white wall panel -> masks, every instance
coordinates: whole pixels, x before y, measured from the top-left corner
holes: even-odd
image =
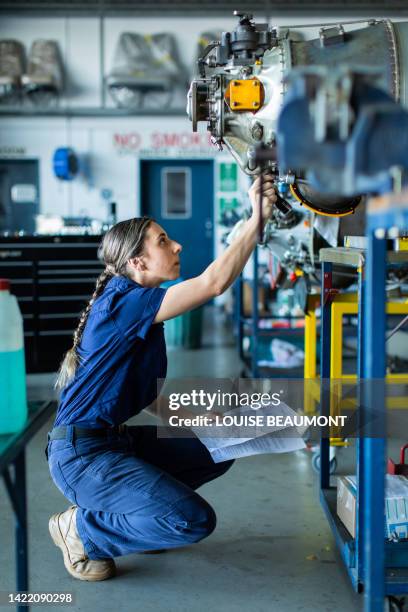
[[[69,87],[67,93],[67,103],[71,108],[84,107],[96,107],[101,105],[100,86],[101,75],[99,33],[99,20],[90,18],[68,18],[66,22],[66,39],[65,43],[67,51],[66,55],[67,59],[66,71],[69,77]]]
[[[107,218],[107,207],[101,196],[101,189],[110,189],[118,206],[118,218],[122,219],[140,214],[139,193],[140,188],[138,170],[140,156],[163,157],[180,156],[189,158],[217,155],[216,149],[208,147],[206,133],[201,133],[201,144],[197,147],[198,138],[191,133],[191,125],[187,118],[144,118],[125,117],[115,119],[107,118],[73,119],[46,119],[40,118],[0,119],[0,148],[21,147],[25,149],[24,157],[39,158],[40,166],[41,212],[68,215],[87,215],[102,219]],[[53,174],[52,159],[55,149],[61,146],[71,146],[85,164],[84,171],[71,182],[60,182]],[[125,137],[130,134],[140,144],[137,149],[118,148],[115,143],[115,134]]]

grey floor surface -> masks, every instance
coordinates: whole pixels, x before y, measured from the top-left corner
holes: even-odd
[[[52,419],[34,438],[27,448],[30,558],[30,590],[37,592],[73,592],[76,603],[65,610],[86,611],[206,612],[253,612],[316,611],[339,612],[361,610],[362,600],[353,593],[325,518],[317,500],[316,477],[311,467],[310,455],[304,451],[282,455],[266,455],[240,459],[225,476],[201,488],[200,492],[215,508],[218,518],[217,529],[209,538],[193,546],[159,555],[131,555],[117,559],[118,575],[113,580],[97,583],[80,582],[71,577],[64,568],[61,554],[49,537],[47,524],[50,514],[64,509],[68,505],[50,478],[43,450],[46,432],[52,425]],[[203,348],[195,351],[169,351],[169,376],[237,376],[241,368],[231,335],[226,333],[222,317],[207,313]],[[13,516],[2,482],[0,488],[0,591],[14,589],[14,553]],[[30,397],[40,397],[51,394],[51,377],[47,375],[28,376]],[[347,472],[347,457],[345,452],[340,458],[340,472]],[[44,609],[57,610],[59,606],[49,605]]]

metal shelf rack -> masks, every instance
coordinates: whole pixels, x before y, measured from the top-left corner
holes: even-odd
[[[4,106],[0,106],[0,117],[20,117],[35,118],[39,117],[54,118],[109,118],[132,117],[186,117],[186,113],[184,109],[168,109],[170,108],[151,110],[153,109],[134,109],[107,107],[102,106],[98,107],[61,107],[57,106],[53,107],[38,108],[23,106],[16,106],[10,107]]]
[[[243,313],[243,282],[242,275],[239,276],[235,284],[235,316],[237,336],[240,358],[244,368],[243,374],[252,378],[283,377],[290,377],[303,378],[303,366],[297,368],[283,369],[266,366],[261,366],[258,363],[259,349],[259,339],[262,337],[279,337],[290,335],[291,337],[304,335],[304,328],[290,327],[260,328],[260,320],[266,319],[271,320],[277,320],[284,319],[291,322],[296,321],[303,320],[305,317],[281,316],[270,314],[260,315],[258,307],[258,290],[259,286],[258,271],[258,246],[253,251],[253,276],[251,284],[252,294],[252,316],[245,316]],[[251,353],[250,357],[246,356],[243,347],[243,341],[244,337],[250,335],[252,340]]]
[[[376,413],[376,428],[381,418],[385,424],[385,395],[386,355],[385,344],[386,322],[386,301],[385,284],[387,267],[408,264],[408,252],[386,253],[386,233],[408,228],[408,192],[403,196],[390,196],[373,199],[369,204],[366,229],[367,251],[356,249],[322,249],[319,254],[322,265],[321,365],[321,414],[330,415],[330,389],[327,383],[330,378],[330,342],[332,278],[332,264],[339,264],[356,268],[359,273],[358,296],[358,375],[361,382],[358,397],[358,413],[363,422],[369,422],[369,416]],[[320,452],[320,499],[354,588],[358,591],[364,590],[364,607],[367,612],[383,612],[385,596],[408,594],[408,542],[389,542],[384,540],[384,504],[386,439],[369,434],[356,439],[357,469],[357,497],[356,538],[352,538],[336,515],[336,488],[330,486],[329,439],[321,439]]]

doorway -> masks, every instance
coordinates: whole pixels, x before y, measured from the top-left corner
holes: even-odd
[[[213,261],[214,253],[214,164],[212,160],[141,160],[140,165],[141,203],[142,214],[151,216],[162,226],[170,237],[180,243],[183,247],[180,257],[181,263],[181,276],[185,279],[198,275]]]

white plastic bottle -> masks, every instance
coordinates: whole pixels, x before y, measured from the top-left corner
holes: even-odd
[[[10,293],[10,282],[5,279],[0,279],[0,434],[8,434],[17,432],[23,427],[26,421],[28,412],[27,407],[24,344],[23,321],[16,297]]]

